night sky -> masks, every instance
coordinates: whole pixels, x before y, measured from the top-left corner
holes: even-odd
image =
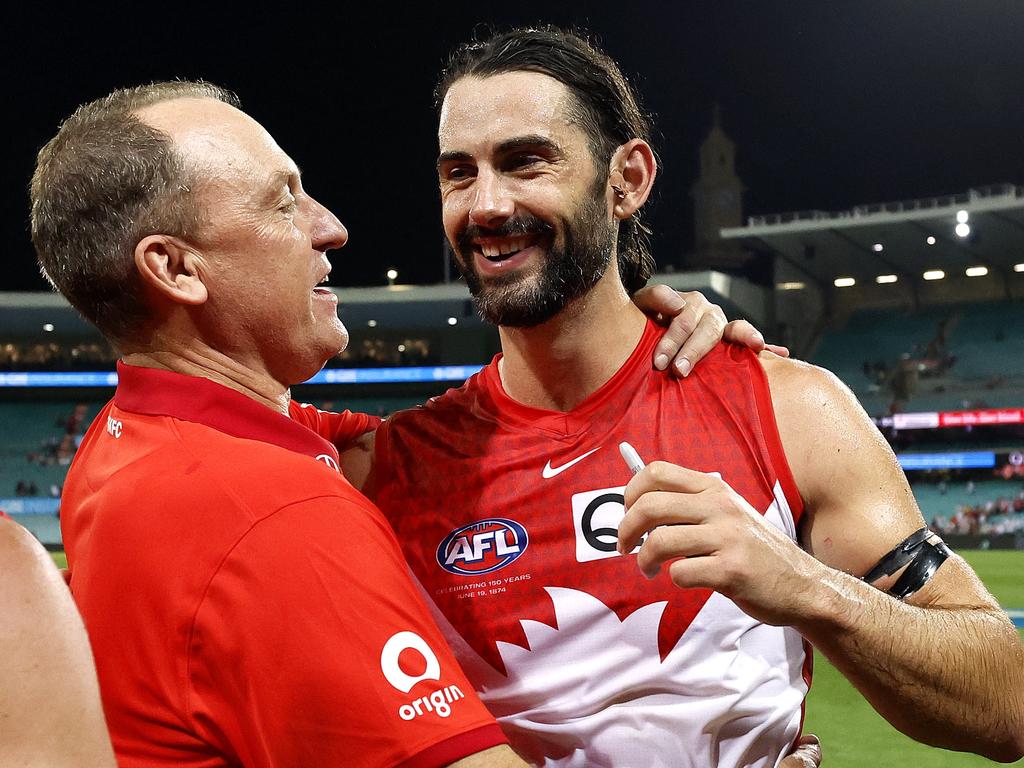
[[[234,10],[161,4],[166,11],[143,6],[68,15],[55,9],[7,12],[2,35],[7,110],[3,158],[5,265],[0,290],[42,290],[28,236],[27,188],[36,151],[76,105],[120,86],[176,77],[204,78],[238,91],[246,109],[264,124],[303,169],[305,187],[338,214],[350,231],[350,243],[334,256],[333,285],[383,284],[387,267],[397,267],[401,282],[436,283],[442,276],[441,231],[437,212],[435,119],[430,92],[444,54],[480,27],[545,22],[580,25],[592,31],[638,87],[647,108],[656,114],[661,171],[651,214],[658,263],[682,266],[693,237],[688,190],[696,175],[696,149],[710,126],[712,105],[720,102],[725,130],[737,143],[748,213],[847,208],[856,204],[961,192],[969,187],[1007,181],[1024,185],[1024,2],[1017,0],[767,0],[643,3],[622,0],[614,3],[440,3],[432,8],[375,2],[356,13],[353,3],[334,3],[334,10],[308,10],[299,2]]]

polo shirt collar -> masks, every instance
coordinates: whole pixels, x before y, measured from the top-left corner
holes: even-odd
[[[261,441],[298,453],[304,454],[336,468],[340,457],[335,446],[305,426],[239,392],[207,379],[160,369],[130,365],[117,361],[118,383],[114,398],[114,405],[122,410],[143,415],[166,416],[203,425],[237,438]]]

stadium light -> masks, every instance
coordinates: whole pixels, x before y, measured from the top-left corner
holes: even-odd
[[[975,277],[984,276],[988,274],[988,269],[984,266],[974,266],[966,269],[965,273],[967,277]]]
[[[876,278],[876,283],[881,284],[887,284],[896,283],[898,279],[897,275],[891,274],[885,275],[878,275]]]
[[[54,330],[54,325],[50,323],[47,323],[43,324],[42,329],[45,332],[53,332]]]
[[[959,224],[966,224],[969,219],[969,214],[967,210],[960,209],[956,215],[956,219]]]
[[[1013,266],[1014,273],[1015,272],[1020,273],[1024,273],[1024,263],[1018,263]]]
[[[834,280],[834,285],[839,288],[850,287],[856,284],[856,280],[851,277],[842,277]]]
[[[875,243],[872,247],[872,250],[876,252],[881,252],[885,249],[884,248],[883,244],[879,243]]]
[[[458,321],[456,317],[449,317],[447,320],[448,325],[452,326],[456,325]]]
[[[962,222],[956,225],[955,230],[956,235],[962,238],[966,238],[970,234],[971,230],[970,226],[966,223]]]
[[[928,270],[923,273],[924,280],[929,281],[940,280],[944,278],[945,274],[943,270]]]
[[[368,327],[373,328],[377,327],[377,321],[373,319],[371,319],[367,321],[367,323]]]
[[[927,244],[931,246],[936,244],[936,238],[933,236],[929,236],[926,240]]]
[[[792,281],[790,282],[783,282],[776,285],[777,289],[782,290],[801,290],[805,288],[805,283],[797,281]]]

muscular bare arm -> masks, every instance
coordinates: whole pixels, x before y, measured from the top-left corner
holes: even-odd
[[[966,562],[956,554],[949,558],[922,590],[902,602],[848,575],[863,575],[885,554],[924,524],[910,488],[890,448],[848,390],[831,374],[804,364],[767,357],[763,364],[769,377],[781,438],[798,487],[806,500],[808,513],[802,535],[804,547],[826,566],[808,586],[814,608],[793,624],[839,668],[889,722],[915,739],[947,748],[976,751],[998,760],[1015,760],[1024,753],[1024,652],[1016,631]],[[888,588],[896,575],[879,587]]]
[[[619,551],[630,551],[649,532],[636,558],[642,571],[650,577],[666,562],[673,581],[683,587],[710,587],[729,597],[751,616],[770,624],[794,626],[833,662],[891,724],[919,741],[952,749],[974,751],[998,760],[1016,760],[1024,751],[1024,653],[1016,631],[966,563],[956,555],[948,559],[924,588],[903,603],[883,592],[899,574],[872,587],[857,578],[924,522],[891,450],[847,389],[832,375],[808,365],[766,356],[764,361],[783,445],[806,507],[800,547],[770,524],[718,477],[655,461],[634,477],[624,492],[627,514],[619,527]]]
[[[44,549],[23,528],[0,518],[0,572],[4,576],[0,594],[0,765],[30,768],[114,767],[115,762],[101,706],[95,669],[85,630],[66,585]]]

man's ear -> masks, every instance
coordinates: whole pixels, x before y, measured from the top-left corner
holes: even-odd
[[[623,220],[629,218],[644,205],[652,190],[657,171],[657,162],[652,149],[646,141],[636,138],[618,147],[611,160],[609,182],[609,193],[613,212],[616,218]]]
[[[136,268],[144,283],[164,298],[175,303],[190,305],[200,305],[208,300],[208,290],[199,272],[203,257],[180,239],[165,235],[149,235],[140,240],[133,252]]]

